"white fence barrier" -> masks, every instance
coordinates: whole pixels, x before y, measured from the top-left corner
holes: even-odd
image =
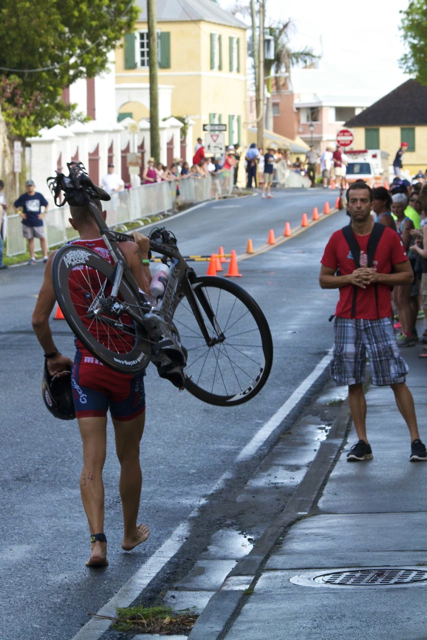
[[[134,221],[173,209],[175,202],[201,202],[231,194],[233,186],[233,173],[224,171],[214,176],[196,178],[190,177],[184,178],[179,181],[165,181],[149,185],[145,185],[113,194],[111,201],[102,204],[107,212],[107,219],[110,226]],[[49,209],[48,214],[44,219],[47,238],[49,248],[62,244],[78,235],[70,225],[68,221],[70,217],[69,206],[59,208]],[[17,214],[8,217],[8,223],[6,253],[10,257],[21,254],[26,252],[26,242],[22,235],[22,218]]]

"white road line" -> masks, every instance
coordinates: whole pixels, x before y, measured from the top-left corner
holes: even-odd
[[[320,376],[329,364],[332,358],[332,354],[330,350],[329,352],[315,368],[312,372],[293,393],[290,397],[260,430],[255,435],[249,443],[245,446],[237,457],[236,462],[241,462],[253,456],[268,438],[271,434],[281,423],[294,408],[307,392],[311,386]]]
[[[178,552],[189,533],[191,524],[187,521],[179,525],[172,534],[163,544],[140,568],[125,584],[97,613],[103,616],[116,616],[116,607],[127,607],[139,596],[141,592],[151,581],[172,557]],[[97,640],[107,631],[111,624],[111,620],[105,620],[93,618],[74,636],[73,640]]]
[[[200,507],[207,503],[208,496],[200,500],[198,505],[190,514],[187,520],[180,524],[164,543],[140,568],[125,584],[96,614],[103,616],[116,616],[116,607],[122,608],[127,607],[139,596],[142,591],[180,549],[190,532],[190,521],[198,514]],[[272,433],[294,408],[324,371],[332,359],[332,355],[330,351],[273,416],[257,433],[236,458],[235,464],[248,459],[253,456]],[[93,618],[71,640],[98,640],[110,627],[112,621]],[[209,495],[213,494],[224,487],[226,482],[232,477],[231,471],[226,471],[212,488]]]

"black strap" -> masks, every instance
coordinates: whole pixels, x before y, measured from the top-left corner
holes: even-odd
[[[368,267],[371,267],[373,263],[375,252],[385,227],[385,226],[375,222],[368,241],[367,249]],[[360,267],[360,248],[353,231],[351,225],[346,225],[342,230],[344,236],[348,244],[356,265],[356,269]],[[353,295],[351,317],[354,318],[356,313],[356,307],[358,287],[353,285]],[[375,297],[376,301],[377,317],[379,317],[378,294],[377,285],[374,284]]]
[[[103,542],[107,542],[107,539],[104,533],[100,533],[96,534],[92,534],[90,538],[91,543],[95,543],[96,541]]]

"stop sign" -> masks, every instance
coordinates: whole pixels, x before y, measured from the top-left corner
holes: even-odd
[[[354,139],[354,135],[353,135],[352,131],[351,131],[347,129],[342,129],[337,133],[337,137],[336,137],[338,145],[345,147],[349,146],[353,143]]]

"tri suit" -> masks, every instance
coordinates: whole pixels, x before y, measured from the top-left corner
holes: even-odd
[[[119,421],[130,421],[145,411],[144,372],[136,375],[117,372],[104,365],[93,356],[76,337],[76,352],[72,374],[73,396],[77,418],[100,416],[106,416],[109,408],[112,417]],[[90,319],[86,317],[87,302],[84,298],[84,293],[86,288],[89,268],[85,267],[85,275],[79,266],[72,270],[70,278],[70,290],[76,309],[81,309],[80,318],[90,331]],[[98,324],[96,331],[96,337],[99,342],[112,343],[118,352],[122,351],[131,346],[131,337],[123,333],[112,336],[105,331],[103,336],[102,327]],[[113,262],[103,238],[88,240],[78,239],[69,243],[84,246],[94,251],[111,264]],[[83,277],[85,281],[85,288],[79,285]],[[95,283],[94,287],[99,289],[99,283]],[[127,319],[122,319],[125,324]]]

